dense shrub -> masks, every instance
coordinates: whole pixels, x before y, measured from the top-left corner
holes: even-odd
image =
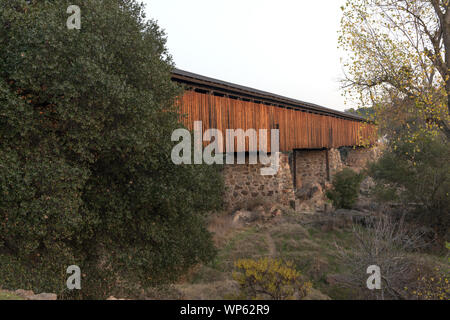
[[[391,138],[391,141],[379,161],[370,166],[369,174],[374,178],[378,186],[380,200],[397,201],[414,209],[408,211],[408,218],[413,219],[423,225],[431,227],[443,238],[449,238],[450,217],[448,213],[450,209],[450,147],[445,137],[433,136],[426,134],[417,134],[415,139],[411,140],[399,133]]]
[[[449,251],[450,249],[450,243],[448,242],[446,242],[446,247]],[[448,257],[448,261],[449,263],[450,261],[450,257]],[[446,255],[448,256],[448,254]]]
[[[169,159],[173,145],[170,138],[172,131],[179,126],[174,101],[180,90],[170,79],[173,64],[165,46],[165,37],[154,21],[145,21],[142,6],[131,0],[35,1],[0,0],[0,287],[32,289],[36,292],[53,292],[68,298],[70,293],[64,291],[67,277],[66,268],[71,265],[80,265],[83,275],[82,288],[77,297],[102,298],[120,288],[134,289],[138,286],[152,285],[174,280],[194,264],[210,260],[215,251],[204,223],[204,213],[221,206],[221,174],[215,167],[191,166],[175,166]],[[68,30],[66,8],[74,3],[81,7],[82,30]]]
[[[296,298],[299,299],[304,298],[309,292],[312,286],[310,282],[304,280],[301,274],[294,268],[292,263],[286,262],[269,258],[258,259],[260,260],[245,259],[239,260],[234,263],[237,271],[233,273],[233,278],[239,283],[241,290],[241,297],[245,299],[260,299],[269,298],[275,300],[288,300]]]
[[[333,188],[326,193],[327,197],[332,201],[334,207],[340,209],[351,209],[355,203],[357,201],[361,182],[365,179],[363,174],[359,174],[352,170],[347,168],[345,168],[334,176],[332,182]]]

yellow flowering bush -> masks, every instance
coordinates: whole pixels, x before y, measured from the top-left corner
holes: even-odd
[[[302,299],[308,294],[312,286],[311,282],[304,281],[300,272],[296,270],[291,262],[284,262],[279,259],[263,258],[258,260],[248,259],[242,259],[235,262],[235,266],[237,270],[233,273],[233,278],[239,283],[241,290],[241,297],[248,299],[262,299],[269,298],[275,300],[283,300]]]
[[[411,289],[405,288],[406,291],[410,293],[414,297],[419,300],[450,300],[450,286],[448,274],[444,273],[438,267],[433,274],[428,276],[419,276],[417,283],[418,283],[417,288]]]

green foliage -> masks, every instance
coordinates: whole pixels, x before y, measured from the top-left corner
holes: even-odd
[[[334,176],[332,181],[333,189],[326,192],[326,196],[332,201],[334,207],[340,209],[351,209],[357,200],[361,182],[365,179],[363,174],[359,174],[352,170],[347,168],[345,168]]]
[[[448,98],[450,92],[449,63],[444,54],[450,50],[449,42],[441,42],[433,36],[438,33],[443,39],[448,37],[450,22],[445,19],[443,9],[448,10],[448,3],[438,5],[436,1],[380,0],[347,0],[342,8],[341,28],[338,40],[339,46],[347,52],[347,57],[343,62],[346,76],[343,85],[347,97],[352,101],[358,101],[361,107],[373,106],[376,111],[372,120],[380,121],[381,129],[389,128],[385,122],[400,123],[404,121],[403,112],[414,114],[416,124],[422,133],[443,134],[450,139],[450,102]]]
[[[180,127],[173,101],[182,91],[170,80],[173,64],[165,46],[165,36],[154,21],[145,21],[143,7],[132,0],[36,1],[0,0],[0,286],[13,289],[20,288],[43,292],[54,292],[63,298],[71,295],[65,291],[66,268],[74,264],[80,266],[83,274],[82,288],[77,297],[102,298],[120,289],[158,284],[174,280],[194,264],[210,260],[215,252],[210,235],[205,228],[204,213],[220,207],[222,182],[219,169],[209,166],[174,166],[170,157],[173,144],[170,138],[174,129]],[[72,4],[80,5],[82,15],[82,30],[68,30],[66,8]]]
[[[12,293],[8,292],[7,292],[0,290],[0,301],[5,300],[24,300],[24,299]]]
[[[284,263],[282,261],[269,258],[258,259],[260,260],[244,259],[234,262],[238,272],[234,272],[233,277],[240,285],[241,289],[241,296],[247,299],[260,299],[267,296],[274,300],[290,300],[296,297],[300,299],[306,296],[310,291],[312,284],[303,280],[301,274],[293,266],[293,264],[288,262]]]
[[[450,249],[450,243],[448,242],[446,242],[446,247],[449,251]],[[449,256],[448,261],[450,264],[450,258]]]
[[[363,117],[370,120],[373,120],[376,114],[376,112],[375,108],[371,107],[361,107],[356,109],[354,108],[346,109],[345,112],[355,115]]]
[[[344,65],[348,75],[344,83],[348,96],[359,100],[362,106],[373,106],[375,113],[374,118],[379,124],[380,132],[388,143],[387,151],[381,160],[373,166],[371,174],[377,179],[380,199],[401,201],[406,209],[416,205],[416,216],[448,239],[449,219],[449,148],[448,143],[450,136],[450,78],[448,74],[449,60],[444,58],[445,52],[449,52],[449,41],[442,45],[431,35],[439,34],[444,38],[448,37],[450,25],[442,13],[442,7],[431,1],[347,0],[343,8],[339,45],[350,54]],[[404,35],[408,35],[408,40],[404,40]]]
[[[390,190],[399,196],[395,198],[406,205],[413,204],[417,207],[413,213],[415,217],[425,224],[434,228],[443,236],[448,232],[449,222],[450,199],[449,195],[450,185],[450,146],[444,137],[434,137],[430,135],[417,135],[414,140],[408,139],[409,133],[405,135],[399,134],[392,138],[385,152],[378,162],[371,165],[369,174],[374,177],[379,189]],[[394,200],[385,197],[381,197],[382,200]]]

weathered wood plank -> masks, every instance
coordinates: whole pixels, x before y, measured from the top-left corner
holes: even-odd
[[[315,149],[346,146],[356,146],[361,145],[362,141],[369,141],[374,144],[376,137],[376,129],[374,125],[355,120],[342,119],[331,116],[316,114],[243,100],[190,91],[186,91],[178,101],[180,114],[184,114],[188,116],[180,119],[189,130],[193,130],[193,121],[203,121],[202,132],[211,128],[219,129],[225,135],[227,129],[254,129],[258,132],[260,128],[269,130],[267,138],[268,146],[268,151],[271,151],[270,141],[270,129],[274,129],[278,124],[280,131],[280,151],[290,151],[296,149]],[[246,142],[246,151],[254,151],[249,149],[250,143]],[[226,145],[226,136],[223,144],[223,150]],[[235,151],[238,143],[235,141]]]

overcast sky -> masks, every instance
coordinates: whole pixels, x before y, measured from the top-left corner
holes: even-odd
[[[344,54],[337,48],[337,35],[341,13],[340,8],[346,0],[326,0],[322,1],[302,0],[143,0],[147,5],[147,16],[158,21],[159,26],[166,31],[168,38],[168,48],[178,68],[203,75],[235,83],[340,110],[345,110],[344,99],[341,95],[339,80],[343,77],[340,59]]]

